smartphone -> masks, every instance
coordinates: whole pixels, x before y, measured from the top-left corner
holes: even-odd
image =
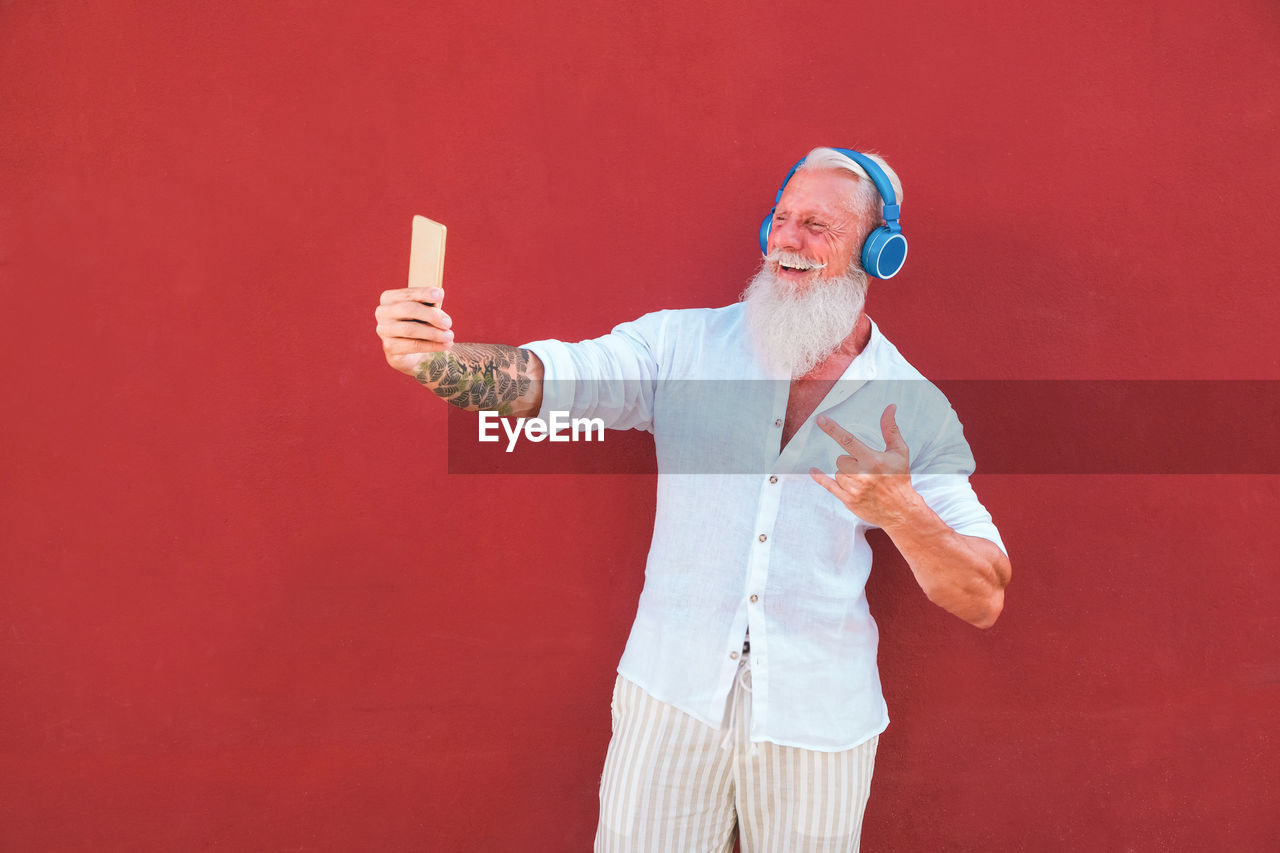
[[[441,287],[442,283],[446,233],[446,226],[420,215],[414,215],[412,221],[412,231],[408,283],[408,287]],[[430,306],[434,307],[434,303],[426,303]]]

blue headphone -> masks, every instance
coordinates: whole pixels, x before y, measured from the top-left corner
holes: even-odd
[[[878,164],[864,154],[849,149],[833,148],[862,167],[873,182],[883,201],[883,218],[886,224],[875,229],[868,235],[861,251],[861,264],[868,275],[880,279],[887,279],[897,274],[904,264],[907,252],[907,242],[899,223],[900,208],[891,182]],[[787,184],[795,172],[804,162],[803,158],[795,164],[787,174],[775,198],[774,205],[764,219],[760,229],[759,240],[761,252],[767,254],[767,242],[772,226],[774,213]]]

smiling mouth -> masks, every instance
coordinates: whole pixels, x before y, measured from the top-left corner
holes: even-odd
[[[799,275],[821,270],[826,267],[826,263],[820,263],[797,252],[785,250],[775,250],[768,259],[774,262],[778,271],[794,275]]]
[[[776,249],[768,255],[767,260],[773,264],[777,274],[787,274],[793,276],[800,276],[825,269],[827,264],[819,262],[797,251],[781,249]]]

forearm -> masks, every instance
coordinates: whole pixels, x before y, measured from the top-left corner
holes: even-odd
[[[541,360],[530,350],[506,345],[456,343],[448,351],[428,353],[419,362],[413,374],[417,381],[454,406],[470,411],[496,411],[501,414],[520,417],[535,415],[541,407],[544,369]]]
[[[1003,607],[1004,589],[1010,579],[1011,569],[1008,559],[997,545],[989,540],[956,533],[918,496],[899,517],[882,526],[906,560],[920,586],[930,600],[947,611],[979,627],[986,628],[994,624]]]

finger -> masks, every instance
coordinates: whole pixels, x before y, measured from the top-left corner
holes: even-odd
[[[451,328],[452,322],[451,317],[437,307],[431,307],[419,302],[409,301],[404,301],[378,306],[375,310],[375,317],[379,323],[385,323],[401,321],[413,321],[427,324],[443,329]]]
[[[834,421],[824,415],[819,415],[817,419],[817,426],[832,438],[852,456],[868,456],[875,451],[840,426]]]
[[[383,341],[384,353],[388,356],[419,354],[447,351],[453,348],[453,342],[442,342],[419,340],[404,338],[390,338]]]
[[[895,418],[897,408],[896,404],[889,404],[882,414],[880,421],[880,428],[885,442],[886,452],[900,454],[905,456],[909,455],[909,448],[901,434]]]
[[[434,326],[419,322],[405,321],[378,323],[376,330],[379,336],[384,339],[401,338],[439,342],[443,343],[453,341],[454,333],[447,329],[440,329]]]
[[[383,292],[380,298],[381,304],[388,304],[405,301],[412,301],[428,303],[442,301],[444,297],[444,292],[442,288],[434,287],[414,287],[390,289]]]
[[[831,496],[842,503],[852,512],[852,502],[855,497],[840,484],[840,474],[836,475],[837,479],[833,480],[813,466],[809,468],[809,478],[829,492],[831,492]]]
[[[808,470],[811,478],[835,497],[843,503],[847,501],[849,497],[848,493],[843,490],[837,482],[819,469],[815,467]]]
[[[868,468],[855,457],[848,455],[842,455],[836,459],[836,468],[837,472],[845,474],[863,474],[868,473]]]
[[[866,474],[861,472],[849,473],[837,471],[834,478],[835,485],[851,500],[865,493],[868,485],[868,479]]]
[[[412,287],[388,290],[381,293],[380,304],[386,305],[398,302],[410,301],[433,304],[438,307],[443,300],[445,294],[443,288],[433,287]]]

